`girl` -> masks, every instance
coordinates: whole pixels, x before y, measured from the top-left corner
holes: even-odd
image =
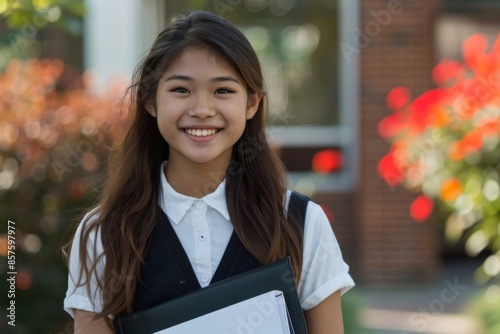
[[[249,42],[237,28],[225,20],[207,12],[195,11],[185,16],[177,17],[159,34],[150,51],[137,69],[132,86],[131,122],[124,138],[112,153],[106,183],[97,207],[84,217],[74,237],[69,258],[69,287],[63,307],[75,318],[75,333],[111,333],[113,329],[112,317],[124,316],[252,268],[290,256],[309,333],[343,333],[340,294],[354,285],[328,220],[320,207],[312,201],[308,203],[303,228],[297,218],[286,216],[290,192],[286,190],[286,172],[265,136],[266,95],[259,61]]]

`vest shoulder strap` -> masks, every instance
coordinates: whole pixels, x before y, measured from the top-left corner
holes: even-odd
[[[292,191],[289,201],[288,210],[288,214],[298,218],[301,223],[302,228],[304,228],[305,222],[306,212],[308,203],[311,199],[311,198],[296,191]]]

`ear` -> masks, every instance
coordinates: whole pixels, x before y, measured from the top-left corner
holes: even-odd
[[[248,99],[248,103],[246,115],[246,119],[249,120],[253,118],[258,109],[260,102],[262,98],[262,94],[260,93],[252,93],[254,94],[249,94]]]
[[[155,118],[156,118],[156,110],[155,106],[151,103],[150,98],[149,100],[145,102],[144,106],[148,113]]]

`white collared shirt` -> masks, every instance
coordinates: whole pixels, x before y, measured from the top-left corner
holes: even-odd
[[[167,215],[175,232],[187,255],[201,287],[208,286],[222,258],[233,231],[233,226],[230,221],[225,195],[225,181],[218,185],[215,191],[199,199],[181,194],[175,191],[167,181],[164,172],[161,176],[162,192],[159,201],[160,206]],[[165,171],[165,161],[160,170]]]
[[[186,253],[201,286],[204,287],[208,285],[220,262],[233,231],[233,227],[230,221],[225,196],[225,182],[221,183],[215,191],[199,199],[186,196],[176,192],[168,183],[163,172],[166,161],[161,167],[161,195],[159,199],[159,205],[169,218],[170,222]],[[303,261],[301,276],[297,291],[303,310],[311,309],[339,289],[343,294],[355,285],[348,272],[349,267],[343,260],[340,248],[327,217],[319,205],[310,201],[307,207],[304,230]],[[101,295],[94,278],[90,279],[90,284],[94,304],[88,294],[85,286],[75,288],[75,281],[79,273],[79,239],[83,223],[77,230],[70,255],[70,262],[68,280],[68,288],[64,302],[64,309],[73,317],[73,309],[80,309],[92,312],[99,312],[102,308]],[[95,232],[91,237],[87,246],[91,258],[93,254],[93,245],[97,241],[97,253],[102,252],[99,232]],[[292,192],[287,191],[286,205]],[[102,270],[104,262],[97,267]]]

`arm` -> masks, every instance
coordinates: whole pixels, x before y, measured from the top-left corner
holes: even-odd
[[[309,310],[304,312],[307,326],[309,334],[343,334],[344,332],[342,314],[340,299],[340,291],[336,291],[315,307]]]
[[[77,334],[91,333],[96,334],[112,334],[113,332],[105,323],[103,319],[94,320],[96,313],[75,309],[74,312],[75,325],[74,326],[74,333]]]

